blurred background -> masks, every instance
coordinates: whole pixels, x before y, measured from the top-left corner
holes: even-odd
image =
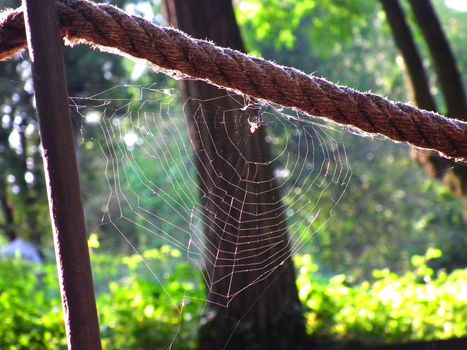
[[[320,204],[320,211],[333,214],[317,217],[309,237],[294,257],[296,286],[301,306],[298,318],[304,317],[303,347],[357,344],[366,345],[467,337],[467,240],[466,229],[467,169],[430,153],[382,139],[359,136],[342,127],[332,126],[327,133],[345,150],[353,175],[347,187],[329,186],[323,196],[341,198],[336,208],[332,200]],[[106,162],[119,156],[109,153],[109,145],[119,143],[128,148],[138,147],[136,139],[108,135],[99,119],[113,115],[115,107],[97,106],[101,101],[143,101],[144,107],[133,102],[124,108],[134,112],[126,126],[130,131],[142,111],[171,107],[168,114],[183,131],[184,89],[178,82],[139,63],[81,46],[65,49],[65,60],[91,253],[103,344],[105,349],[185,349],[210,348],[209,318],[204,307],[208,292],[201,271],[188,260],[183,249],[189,242],[177,238],[178,245],[153,233],[129,211],[121,216],[108,213],[116,172],[109,173]],[[246,52],[363,91],[368,91],[456,118],[467,119],[467,8],[465,0],[406,1],[314,0],[235,0],[232,8],[228,0],[211,1],[228,4],[214,9],[233,9],[236,21],[228,24],[239,28]],[[22,56],[0,64],[0,255],[0,349],[66,349],[42,164],[29,61],[25,52]],[[188,1],[121,1],[110,3],[158,24],[170,23],[184,29],[213,27],[224,28],[230,14],[203,11],[210,2],[205,0],[194,6]],[[172,214],[165,201],[152,197],[137,176],[129,177],[120,191],[137,191],[145,209],[168,219]],[[264,349],[261,337],[255,338],[254,327],[235,318],[235,330],[244,340],[243,348]],[[137,163],[163,188],[168,180],[154,162],[140,153]],[[294,330],[277,335],[276,348],[300,348],[289,341]],[[176,225],[155,224],[169,237],[178,237],[180,227],[190,230],[181,222]],[[171,167],[186,166],[187,159],[172,155]],[[20,6],[19,1],[0,0],[0,9]],[[168,191],[187,193],[186,183],[174,188],[173,181]],[[308,199],[315,204],[317,192],[310,191],[298,207]],[[142,86],[157,93],[141,98]],[[173,150],[177,141],[167,136],[168,147]],[[285,143],[284,134],[277,133],[277,144]],[[197,191],[195,174],[190,189]]]

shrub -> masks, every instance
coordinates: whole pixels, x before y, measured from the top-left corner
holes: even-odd
[[[0,349],[15,350],[49,350],[66,349],[66,343],[58,288],[55,265],[45,266],[31,265],[17,258],[12,260],[0,260]]]
[[[459,269],[448,274],[442,271],[436,272],[429,267],[429,262],[440,257],[442,252],[432,248],[423,256],[413,256],[412,261],[413,269],[399,276],[386,269],[374,271],[374,281],[355,284],[349,276],[338,275],[328,279],[321,277],[310,255],[299,255],[294,258],[299,273],[297,280],[301,300],[306,308],[306,318],[309,333],[319,341],[359,342],[368,344],[461,337],[467,335],[467,269]],[[104,349],[166,349],[170,344],[172,349],[196,349],[198,331],[206,293],[200,272],[181,259],[181,252],[164,245],[159,249],[148,250],[139,255],[123,257],[92,252],[102,339]],[[57,282],[55,265],[32,266],[18,259],[10,260],[0,260],[0,349],[13,350],[39,350],[66,349],[66,343]]]
[[[309,334],[321,339],[330,339],[349,342],[358,342],[372,344],[420,340],[443,339],[467,336],[467,269],[456,270],[449,274],[442,271],[436,272],[428,266],[429,261],[441,257],[441,250],[429,249],[425,256],[413,256],[412,261],[413,269],[399,276],[386,269],[373,271],[374,281],[353,285],[350,277],[343,275],[335,276],[329,280],[321,279],[317,273],[318,269],[309,255],[296,256],[296,263],[299,270],[297,281],[301,299],[307,309],[306,317]]]

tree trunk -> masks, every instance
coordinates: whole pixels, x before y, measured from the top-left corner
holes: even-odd
[[[246,102],[239,96],[235,96],[205,83],[186,80],[179,82],[183,100],[198,171],[204,229],[205,248],[199,248],[206,257],[203,262],[205,279],[208,289],[208,306],[204,317],[206,322],[201,335],[201,349],[302,349],[305,334],[302,310],[295,283],[295,275],[285,220],[279,209],[281,205],[278,192],[271,189],[269,180],[274,178],[272,166],[263,160],[270,159],[269,145],[265,141],[264,127],[252,132],[247,120],[256,116],[255,110],[242,108]],[[243,45],[230,0],[202,0],[196,1],[164,0],[163,5],[166,16],[170,24],[198,38],[213,40],[218,45],[243,50]],[[198,247],[199,243],[193,240],[192,245]]]
[[[430,2],[426,0],[416,0],[411,2],[417,21],[423,32],[426,40],[430,48],[430,52],[433,57],[443,93],[448,107],[448,115],[452,117],[467,115],[465,108],[463,114],[458,114],[465,106],[465,97],[453,54],[445,37],[438,19]],[[395,42],[404,60],[415,99],[416,104],[423,109],[437,111],[436,104],[430,91],[428,78],[419,53],[401,7],[397,0],[381,0],[385,13],[393,34]],[[412,156],[425,170],[430,176],[437,178],[450,187],[453,192],[467,202],[467,168],[437,155],[430,151],[413,149]],[[453,91],[452,86],[457,87],[458,91]]]
[[[446,103],[448,116],[454,118],[463,119],[467,119],[467,103],[460,73],[458,69],[454,55],[445,36],[439,20],[432,5],[430,0],[409,0],[418,25],[421,29],[430,51]]]
[[[4,227],[3,229],[5,234],[9,241],[12,241],[17,238],[17,235],[14,224],[14,214],[13,209],[11,205],[8,200],[7,189],[7,185],[5,180],[2,176],[0,179],[0,205],[4,219]]]
[[[418,25],[421,29],[433,60],[435,69],[437,73],[442,92],[446,101],[447,113],[448,117],[463,119],[467,119],[467,106],[465,93],[462,83],[461,76],[457,67],[455,58],[430,0],[409,0],[411,7],[413,11]],[[442,180],[445,184],[449,186],[454,193],[462,198],[466,203],[467,199],[467,167],[442,158],[430,151],[415,151],[413,154],[418,163],[432,176]]]
[[[436,103],[430,91],[430,84],[423,63],[421,56],[417,48],[409,27],[406,21],[405,16],[398,0],[381,0],[382,5],[386,15],[386,17],[391,28],[396,45],[400,52],[405,63],[407,73],[410,81],[413,98],[418,106],[426,110],[433,111],[437,111]]]

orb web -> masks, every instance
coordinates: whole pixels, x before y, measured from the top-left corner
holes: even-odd
[[[191,264],[201,270],[208,293],[215,294],[215,298],[207,296],[205,301],[227,307],[234,298],[248,288],[267,278],[295,253],[307,245],[331,217],[333,210],[346,190],[353,173],[344,146],[336,140],[340,131],[294,111],[228,94],[208,101],[181,101],[174,89],[161,89],[154,86],[117,86],[89,97],[71,97],[71,105],[87,124],[99,126],[97,141],[104,160],[102,165],[109,192],[106,203],[102,207],[101,226],[110,226],[138,253],[140,241],[151,242],[156,247],[166,243],[180,250]],[[234,108],[227,110],[217,109],[214,119],[209,113],[226,98],[234,100]],[[198,106],[195,113],[185,116],[189,102]],[[163,278],[154,273],[157,282],[163,284]],[[253,148],[266,145],[267,150]],[[173,300],[174,305],[180,305],[180,301]],[[261,137],[265,143],[256,142]],[[83,128],[85,139],[87,131]]]

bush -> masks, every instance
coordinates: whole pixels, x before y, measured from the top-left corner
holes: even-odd
[[[57,279],[55,265],[45,266],[31,265],[19,259],[0,261],[0,349],[11,350],[49,350],[66,349],[66,344]]]
[[[309,333],[319,341],[360,342],[369,344],[467,336],[467,269],[456,270],[449,274],[442,271],[436,272],[429,267],[429,262],[441,256],[440,250],[430,249],[425,256],[414,256],[412,260],[413,270],[399,276],[387,270],[374,270],[374,281],[355,284],[349,276],[340,275],[327,279],[320,277],[317,266],[310,255],[299,255],[295,259],[298,270],[297,284],[302,302],[307,309],[306,318]],[[170,344],[172,349],[196,349],[198,331],[206,293],[200,272],[181,259],[181,254],[178,250],[165,246],[128,257],[106,255],[100,252],[92,252],[102,339],[104,349],[166,349]],[[11,350],[66,349],[66,343],[57,282],[55,265],[32,266],[19,259],[0,261],[0,349]]]
[[[101,254],[93,254],[93,265],[97,292],[97,302],[101,328],[101,336],[104,349],[166,349],[172,343],[172,349],[196,349],[198,328],[205,293],[200,275],[187,263],[181,261],[179,251],[165,246],[159,249],[145,251],[142,256],[137,255],[126,257]],[[67,349],[55,265],[32,266],[19,259],[13,260],[0,260],[0,350],[48,350]],[[152,268],[152,272],[148,270],[146,264]],[[156,280],[155,275],[164,276]]]
[[[441,250],[429,249],[425,256],[413,256],[412,261],[413,269],[399,276],[386,269],[373,271],[374,281],[353,285],[350,277],[343,275],[335,276],[329,280],[320,279],[317,273],[318,269],[309,255],[297,256],[296,261],[299,272],[297,281],[301,300],[307,309],[306,318],[309,333],[316,338],[349,342],[358,342],[370,344],[439,339],[467,336],[467,269],[460,269],[448,274],[442,271],[436,272],[428,266],[429,261],[441,257]]]
[[[104,349],[167,349],[171,343],[171,349],[195,349],[197,345],[197,337],[200,317],[203,305],[202,301],[205,297],[204,286],[201,276],[188,263],[181,261],[179,251],[166,246],[159,249],[146,250],[141,256],[137,255],[122,258],[122,265],[131,273],[117,281],[110,282],[108,291],[100,294],[97,301],[101,322],[101,334]]]

